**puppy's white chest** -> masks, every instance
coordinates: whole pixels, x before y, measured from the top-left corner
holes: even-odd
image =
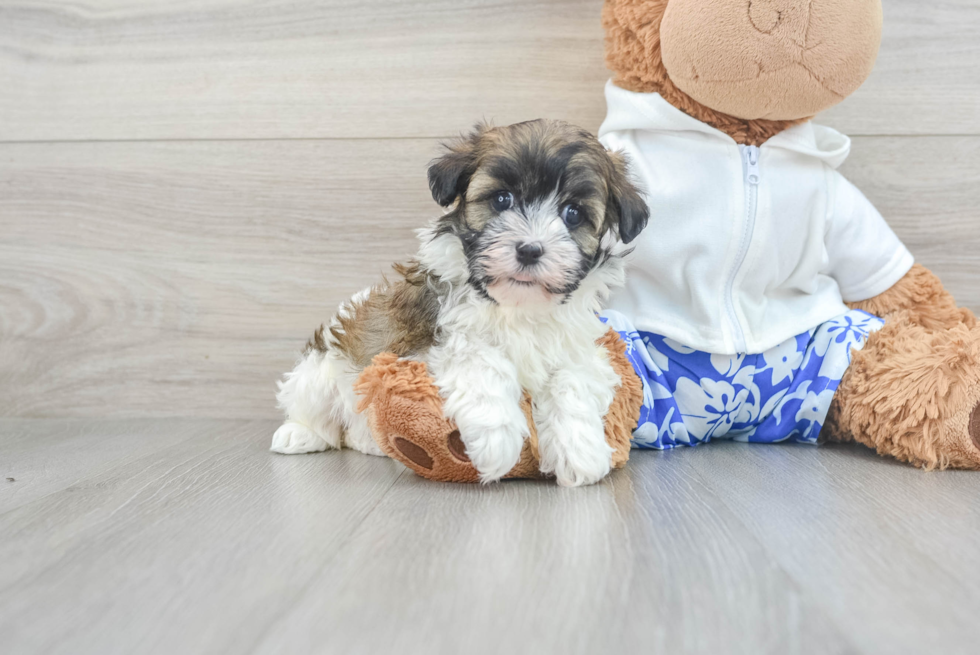
[[[556,369],[564,368],[574,362],[588,359],[596,347],[594,341],[601,333],[601,327],[598,331],[590,324],[566,324],[550,321],[543,321],[522,325],[510,325],[497,335],[499,345],[503,355],[515,365],[522,387],[535,394],[546,386]]]

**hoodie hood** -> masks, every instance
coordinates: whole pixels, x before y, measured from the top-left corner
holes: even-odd
[[[606,84],[607,115],[599,130],[599,139],[609,133],[631,130],[643,130],[706,135],[736,145],[729,135],[686,114],[669,103],[656,93],[635,93],[618,87],[610,80]],[[850,139],[837,131],[808,121],[790,128],[774,136],[762,145],[762,149],[777,148],[794,152],[817,159],[835,169],[845,161],[850,151]]]

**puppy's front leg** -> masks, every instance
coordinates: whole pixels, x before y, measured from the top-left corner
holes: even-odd
[[[612,369],[605,348],[597,348],[594,352],[587,353],[578,362],[570,361],[554,372],[543,393],[536,395],[534,416],[539,435],[540,465],[542,473],[553,473],[561,486],[576,486],[596,483],[609,473],[611,467],[612,449],[605,440],[604,419],[615,396],[615,391],[621,380]]]
[[[524,440],[529,433],[526,419],[520,407],[522,392],[515,367],[501,351],[478,340],[461,335],[450,335],[444,343],[430,350],[428,362],[445,402],[444,411],[447,417],[456,422],[468,455],[485,483],[499,480],[518,463]]]

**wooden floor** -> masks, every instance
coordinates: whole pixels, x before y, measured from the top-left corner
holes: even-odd
[[[542,482],[511,482],[488,487],[430,483],[390,460],[349,452],[287,457],[266,452],[274,420],[29,420],[5,419],[0,428],[0,651],[13,654],[160,653],[754,653],[975,653],[980,634],[980,476],[966,472],[926,473],[880,459],[863,448],[716,444],[678,451],[635,453],[628,466],[593,488],[567,490]]]

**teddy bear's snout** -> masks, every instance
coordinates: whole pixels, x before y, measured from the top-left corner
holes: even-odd
[[[795,120],[813,115],[836,104],[859,87],[871,72],[880,42],[882,13],[879,0],[670,0],[660,26],[663,64],[675,85],[700,103],[715,110],[745,119]],[[782,90],[774,95],[772,89]]]

